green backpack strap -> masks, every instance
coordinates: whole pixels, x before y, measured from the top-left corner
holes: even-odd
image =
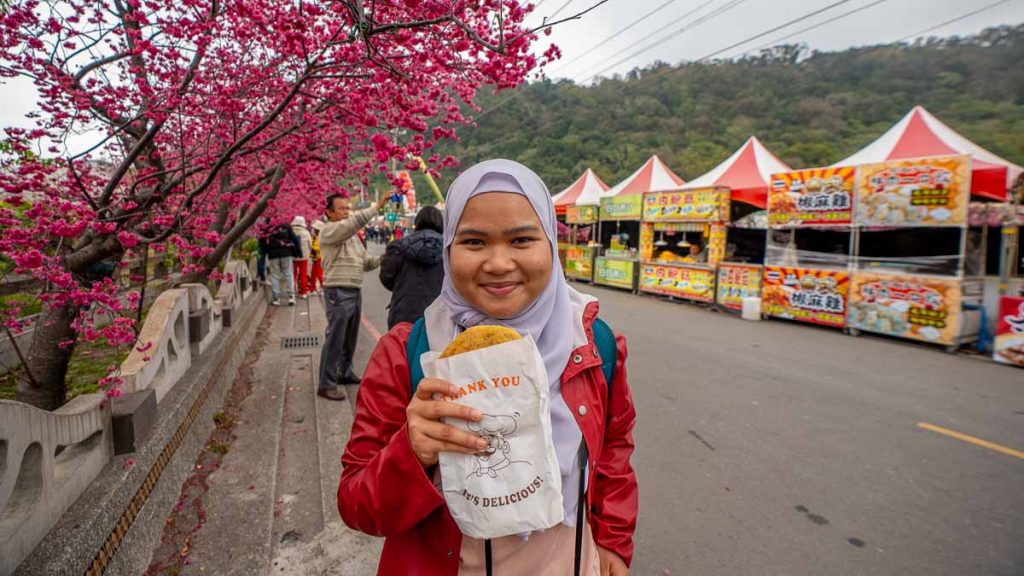
[[[617,361],[617,347],[614,333],[607,323],[597,317],[593,324],[594,340],[602,360],[602,370],[608,389],[608,393],[610,398]],[[420,357],[429,350],[429,342],[425,327],[424,319],[420,318],[413,325],[406,343],[406,356],[409,364],[411,391],[414,396],[419,383],[424,377]]]
[[[412,395],[415,395],[419,383],[424,377],[422,366],[420,360],[421,355],[429,351],[429,343],[425,327],[424,318],[421,317],[415,322],[407,340],[406,347],[406,356],[409,364],[410,380]]]
[[[607,384],[609,397],[611,396],[612,387],[617,361],[617,348],[615,336],[611,328],[600,318],[596,318],[593,325],[594,340],[602,360],[602,371]]]

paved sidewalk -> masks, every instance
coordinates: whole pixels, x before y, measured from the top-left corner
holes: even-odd
[[[351,428],[356,387],[349,387],[350,402],[333,402],[315,396],[320,352],[320,345],[284,349],[282,339],[297,337],[324,337],[325,319],[321,296],[311,295],[308,300],[299,300],[295,307],[272,308],[261,328],[269,332],[246,383],[252,387],[238,405],[233,437],[217,470],[206,478],[208,489],[202,497],[200,524],[186,544],[188,558],[180,573],[199,574],[374,575],[382,540],[353,531],[342,524],[337,512],[336,491],[341,469],[340,457]],[[364,328],[357,349],[357,373],[362,371],[376,339]]]

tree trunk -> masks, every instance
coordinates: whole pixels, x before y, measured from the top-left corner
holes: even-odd
[[[44,410],[55,410],[65,402],[66,390],[65,377],[74,348],[76,337],[72,324],[78,313],[77,307],[69,303],[61,307],[52,309],[45,308],[37,319],[26,359],[27,365],[38,385],[34,387],[24,369],[18,380],[16,400]],[[63,347],[59,345],[69,340],[71,344]]]
[[[73,304],[67,304],[59,308],[44,307],[36,322],[25,364],[37,383],[35,387],[24,371],[19,378],[17,387],[16,400],[47,410],[54,410],[64,404],[66,397],[66,374],[76,344],[77,334],[72,325],[79,313],[79,307]],[[116,237],[109,235],[94,239],[80,249],[69,251],[64,259],[67,270],[81,281],[90,282],[87,272],[92,265],[114,257],[119,261],[124,251]]]

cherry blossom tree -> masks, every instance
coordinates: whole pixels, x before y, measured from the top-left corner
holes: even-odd
[[[6,129],[5,151],[0,152],[0,253],[41,284],[44,309],[36,324],[18,390],[18,399],[51,410],[65,399],[64,378],[76,341],[103,338],[116,345],[138,345],[132,311],[139,301],[138,291],[123,292],[109,272],[129,254],[174,247],[193,277],[207,276],[265,212],[279,218],[317,211],[325,196],[349,186],[366,186],[372,174],[386,172],[389,160],[423,156],[435,170],[455,163],[432,152],[436,140],[451,137],[480,86],[513,87],[558,53],[554,46],[538,59],[530,53],[530,44],[552,23],[530,30],[522,23],[532,6],[506,0],[322,0],[77,0],[20,0],[0,5],[0,76],[30,77],[41,96],[34,129]],[[96,136],[87,151],[69,150],[70,137]],[[0,311],[8,328],[19,325],[17,308]]]

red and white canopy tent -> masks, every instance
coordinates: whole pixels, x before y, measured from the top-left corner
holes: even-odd
[[[685,184],[684,180],[669,169],[657,155],[652,155],[641,167],[627,178],[603,194],[602,197],[621,196],[640,194],[651,191],[676,189]]]
[[[771,176],[774,173],[787,172],[792,169],[769,151],[755,136],[751,136],[742,147],[718,166],[701,176],[687,183],[687,188],[697,188],[721,186],[731,188],[731,200],[744,202],[762,209],[766,208]]]
[[[575,182],[552,198],[557,215],[562,215],[566,213],[568,207],[574,205],[598,205],[600,199],[609,188],[589,167]]]
[[[917,106],[879,138],[856,153],[838,162],[833,166],[847,166],[901,159],[943,155],[967,154],[972,156],[972,178],[971,195],[999,201],[1006,201],[1008,190],[1024,169],[998,156],[970,141],[936,118],[921,106]]]

